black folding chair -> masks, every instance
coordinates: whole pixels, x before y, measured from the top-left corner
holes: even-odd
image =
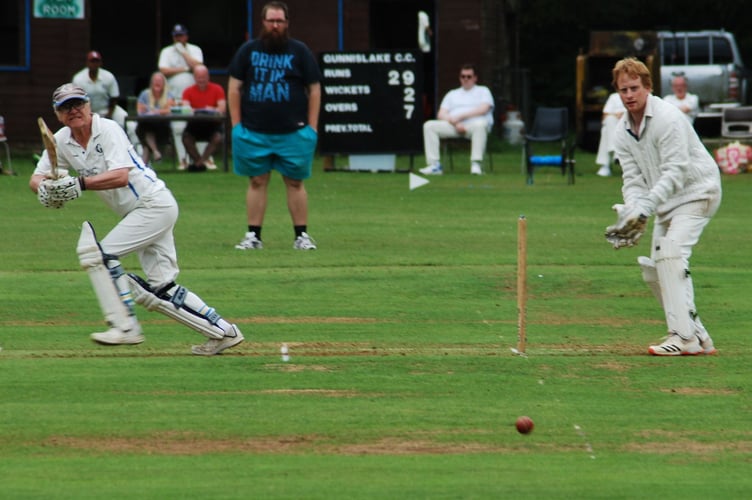
[[[538,107],[530,133],[525,135],[524,153],[527,172],[527,184],[533,184],[533,178],[536,167],[557,167],[561,169],[562,175],[567,175],[567,184],[574,184],[575,165],[574,154],[574,144],[570,144],[568,133],[568,112],[567,108]],[[558,143],[560,147],[560,154],[535,154],[538,148],[534,145],[543,143]]]

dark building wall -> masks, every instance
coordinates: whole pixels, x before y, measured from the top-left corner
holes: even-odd
[[[54,115],[51,110],[51,95],[54,88],[63,83],[70,81],[71,77],[84,66],[83,62],[86,54],[89,49],[88,32],[90,26],[88,19],[80,20],[70,20],[65,23],[56,23],[49,20],[32,20],[32,32],[40,35],[31,37],[31,43],[33,88],[44,97],[40,100],[42,112],[52,119]]]
[[[299,39],[308,45],[314,53],[337,50],[338,41],[338,28],[337,24],[338,14],[338,0],[300,1],[287,1],[290,14],[290,36]],[[258,12],[253,16],[254,22],[254,34],[257,35],[261,24],[261,16],[260,12],[264,2],[260,1],[253,4],[258,4]]]
[[[36,125],[36,117],[42,116],[53,129],[57,128],[58,122],[52,110],[52,92],[57,86],[70,80],[73,73],[82,67],[82,59],[88,49],[89,24],[88,18],[83,20],[69,20],[63,21],[31,18],[30,71],[0,71],[0,112],[5,118],[7,135],[10,143],[27,142],[38,140],[39,133]]]
[[[439,100],[447,91],[460,85],[458,77],[460,65],[467,62],[475,64],[478,68],[480,77],[479,83],[488,85],[488,80],[483,76],[488,72],[482,61],[481,40],[481,0],[467,0],[460,2],[439,2],[437,29],[437,50],[439,55],[438,64],[438,92]]]

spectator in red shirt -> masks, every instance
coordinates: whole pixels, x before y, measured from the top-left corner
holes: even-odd
[[[211,159],[212,155],[223,142],[222,126],[220,123],[210,122],[190,121],[185,128],[182,138],[183,143],[191,160],[188,170],[199,171],[216,169],[216,165]],[[226,96],[223,87],[218,84],[211,82],[208,69],[204,64],[194,66],[193,73],[196,83],[184,90],[182,97],[183,101],[191,106],[195,114],[217,114],[224,115],[226,111]],[[198,152],[197,141],[209,141],[202,154]]]

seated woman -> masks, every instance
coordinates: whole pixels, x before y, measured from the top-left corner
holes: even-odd
[[[148,115],[168,115],[175,104],[174,97],[167,91],[165,75],[158,71],[151,75],[149,88],[143,90],[138,97],[137,106],[137,112],[139,116]],[[165,121],[160,123],[149,123],[139,122],[136,133],[143,146],[142,156],[145,163],[149,163],[150,153],[153,153],[154,161],[158,162],[163,158],[158,147],[159,142],[166,142],[170,140],[171,130],[169,122]]]

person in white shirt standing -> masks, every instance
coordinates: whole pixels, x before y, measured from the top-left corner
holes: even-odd
[[[125,128],[125,119],[128,114],[118,103],[120,92],[117,80],[113,73],[102,68],[103,59],[99,51],[91,51],[87,53],[86,67],[75,74],[72,79],[72,83],[84,89],[91,100],[90,105],[93,111],[104,117],[116,121],[121,127]]]
[[[700,108],[698,96],[688,92],[688,81],[685,75],[676,75],[672,80],[671,86],[673,94],[665,95],[664,100],[678,107],[693,124]]]
[[[168,91],[175,96],[182,96],[182,92],[188,87],[194,84],[193,67],[204,62],[202,49],[198,46],[188,42],[188,30],[183,24],[176,24],[172,31],[173,43],[163,48],[160,53],[158,64],[159,70],[167,77]]]
[[[204,63],[203,52],[199,46],[188,43],[189,36],[187,27],[182,24],[176,24],[173,28],[172,33],[173,43],[165,47],[161,50],[158,62],[159,71],[167,77],[168,93],[174,95],[176,99],[180,99],[185,89],[195,84],[193,72],[194,67]],[[187,165],[185,148],[182,142],[182,136],[187,123],[183,121],[172,121],[171,125],[176,152],[180,162],[179,169],[185,169]]]
[[[486,148],[487,137],[493,125],[494,100],[488,87],[477,84],[478,78],[474,64],[464,64],[459,75],[461,86],[448,92],[442,101],[436,119],[425,122],[423,127],[425,155],[427,166],[419,171],[425,175],[441,175],[443,171],[440,162],[440,139],[465,137],[471,139],[471,174],[478,175],[483,174],[481,165]]]
[[[668,335],[662,342],[649,346],[648,353],[658,356],[713,354],[717,352],[712,339],[701,322],[695,306],[693,283],[690,272],[689,259],[705,228],[720,206],[722,193],[719,169],[689,122],[675,106],[652,94],[652,77],[646,65],[633,57],[617,61],[613,71],[613,83],[627,110],[627,114],[618,124],[615,139],[615,150],[622,169],[622,186],[623,204],[613,205],[619,220],[606,229],[606,237],[615,249],[635,246],[646,229],[648,217],[655,215],[649,256],[637,257],[644,280],[658,300],[665,313]]]

